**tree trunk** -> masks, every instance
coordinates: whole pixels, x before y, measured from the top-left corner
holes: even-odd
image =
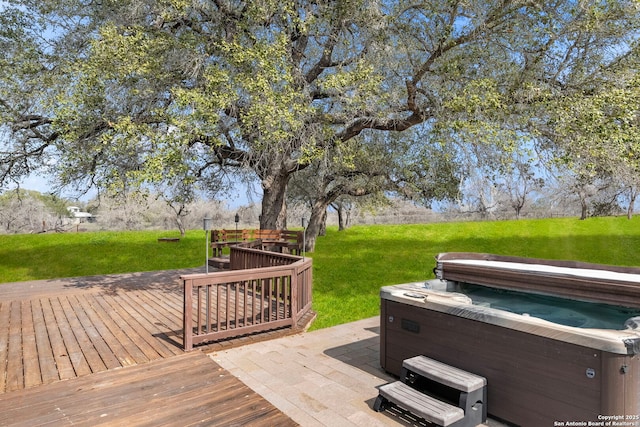
[[[180,233],[180,237],[184,238],[186,233],[186,229],[183,221],[183,217],[185,217],[187,213],[185,204],[183,203],[178,204],[177,206],[170,202],[169,200],[165,199],[165,201],[170,208],[172,209],[175,214],[175,221]]]
[[[352,207],[351,203],[345,203],[341,201],[337,202],[331,204],[336,210],[338,215],[338,219],[339,231],[343,231],[350,226],[350,218]]]
[[[326,212],[329,202],[322,200],[317,200],[313,203],[309,223],[306,232],[306,242],[305,251],[312,252],[314,251],[317,238],[323,227],[326,217]]]
[[[287,211],[286,190],[286,186],[285,189],[285,193],[283,199],[282,205],[280,209],[280,212],[277,219],[277,224],[279,224],[278,228],[276,229],[287,229],[288,224],[287,223]]]
[[[319,236],[326,236],[327,220],[327,211],[326,209],[323,215],[322,224],[320,229]]]
[[[588,215],[588,205],[586,199],[582,198],[581,199],[581,215],[580,220],[586,220]]]
[[[343,231],[345,228],[344,214],[344,210],[343,206],[340,202],[337,209],[338,219],[339,231]]]
[[[180,233],[180,235],[183,239],[185,237],[186,231],[184,224],[184,223],[181,216],[177,216],[176,218],[176,222]]]
[[[273,173],[262,180],[263,195],[262,204],[262,209],[260,219],[260,228],[276,230],[281,229],[286,229],[286,205],[285,200],[288,183],[291,176],[290,174],[277,174]]]
[[[630,221],[632,219],[634,211],[634,206],[637,195],[637,192],[633,189],[635,188],[631,188],[630,191],[630,198],[628,207],[627,212],[627,217]]]

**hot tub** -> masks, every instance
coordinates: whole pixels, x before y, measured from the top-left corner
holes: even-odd
[[[436,280],[385,287],[381,288],[381,365],[388,372],[399,376],[402,360],[418,355],[423,355],[485,377],[488,385],[487,407],[490,415],[520,426],[603,425],[640,426],[640,281],[640,269],[498,256],[485,254],[448,253],[437,256]],[[512,298],[513,291],[524,292],[527,303],[520,307],[510,307],[487,298],[485,289],[496,289]],[[585,308],[598,314],[595,319],[585,317],[583,308],[576,307],[572,300],[596,304],[595,308]],[[530,299],[544,301],[550,298],[555,302],[549,306],[527,305]],[[558,308],[557,296],[569,303],[569,309]],[[599,315],[609,310],[619,313],[617,318]]]

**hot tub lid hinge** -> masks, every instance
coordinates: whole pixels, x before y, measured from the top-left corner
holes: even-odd
[[[627,338],[622,340],[627,349],[627,351],[629,355],[638,354],[640,353],[640,338]]]

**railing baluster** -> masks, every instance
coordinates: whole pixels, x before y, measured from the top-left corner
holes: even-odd
[[[265,306],[265,295],[267,287],[267,283],[265,283],[269,280],[265,278],[266,279],[261,279],[260,284],[260,314],[261,312],[260,319],[260,323],[265,322],[265,318],[268,313],[266,313],[264,308]]]
[[[292,282],[292,278],[291,276],[287,282],[287,285],[285,289],[284,301],[283,308],[285,312],[285,317],[292,317],[292,314],[290,309],[291,305],[291,294]]]
[[[272,321],[272,311],[271,307],[273,288],[274,281],[278,279],[276,278],[268,278],[267,281],[267,290],[265,293],[266,301],[267,313],[267,317],[265,321],[268,322]]]
[[[239,326],[239,283],[235,283],[234,286],[234,299],[233,297],[234,312],[233,316],[234,322],[234,328],[238,328]]]
[[[233,287],[233,283],[229,283],[227,286],[227,293],[225,296],[225,316],[227,327],[227,329],[231,329],[232,321],[233,317],[231,311],[231,294]]]
[[[202,305],[201,288],[202,287],[198,286],[196,287],[197,291],[197,313],[196,334],[198,335],[202,333],[203,332],[201,328],[202,322]]]
[[[211,332],[211,322],[210,307],[210,303],[211,285],[207,285],[204,287],[206,291],[206,297],[205,301],[206,305],[206,325],[205,329],[207,334]]]
[[[285,277],[280,277],[277,283],[275,294],[274,304],[276,320],[279,320],[285,318],[280,314],[280,310],[281,302],[283,301],[282,297],[282,293],[284,289],[285,283]]]
[[[243,321],[243,327],[248,325],[247,324],[247,320],[248,294],[249,283],[247,281],[243,281],[244,298],[243,299],[243,316],[244,314]]]
[[[252,312],[251,323],[253,326],[256,322],[256,312],[255,308],[257,295],[257,279],[253,279],[255,280],[252,280],[252,291],[251,306]]]
[[[216,331],[219,331],[218,332],[222,330],[220,303],[220,295],[221,285],[218,285],[217,288],[216,297],[215,295],[216,303]]]

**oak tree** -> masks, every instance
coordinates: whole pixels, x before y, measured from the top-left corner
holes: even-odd
[[[328,150],[337,149],[365,131],[402,131],[420,125],[428,131],[446,123],[454,134],[461,129],[488,142],[497,128],[530,131],[555,111],[545,108],[550,102],[594,88],[602,74],[617,68],[625,57],[637,54],[638,4],[633,0],[546,1],[500,0],[419,2],[362,0],[322,1],[284,0],[243,1],[237,0],[153,0],[51,1],[13,0],[3,3],[0,44],[5,54],[0,61],[0,124],[4,136],[0,156],[0,184],[40,168],[54,169],[61,184],[93,185],[112,190],[180,180],[183,188],[219,189],[220,180],[237,171],[255,173],[263,190],[261,228],[285,227],[284,202],[289,181],[294,174],[310,166]]]

